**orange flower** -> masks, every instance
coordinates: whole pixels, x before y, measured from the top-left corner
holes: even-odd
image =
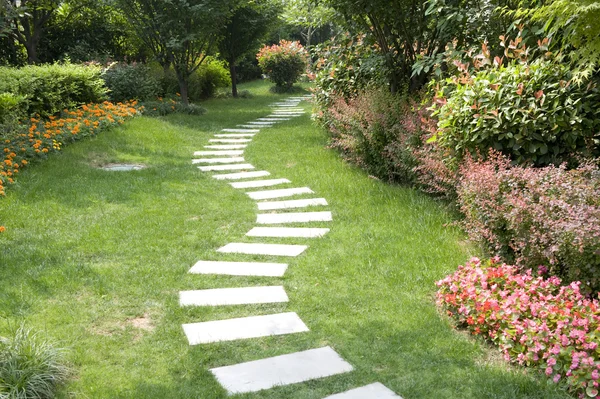
[[[0,226],[0,233],[4,233],[6,230],[7,229],[3,226]]]

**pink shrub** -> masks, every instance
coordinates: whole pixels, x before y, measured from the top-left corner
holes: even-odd
[[[482,263],[479,259],[473,258],[453,274],[438,282],[437,304],[461,326],[467,328],[472,334],[482,336],[499,346],[506,360],[523,365],[538,368],[556,383],[561,382],[568,384],[569,390],[582,397],[597,397],[600,374],[600,310],[598,301],[585,298],[580,291],[580,283],[574,282],[567,286],[562,286],[559,277],[546,278],[533,276],[530,270],[521,275],[518,267],[501,263],[495,258]]]
[[[534,268],[541,264],[548,265],[551,273],[569,281],[581,280],[586,284],[581,289],[585,292],[597,292],[600,288],[600,169],[592,164],[584,164],[575,170],[567,170],[563,167],[530,168],[511,165],[508,159],[496,152],[491,152],[486,161],[478,160],[467,157],[460,169],[460,181],[457,189],[459,206],[465,217],[463,224],[471,239],[484,242],[490,251],[498,254],[522,267]]]

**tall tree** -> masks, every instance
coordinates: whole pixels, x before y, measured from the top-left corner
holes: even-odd
[[[248,53],[257,51],[262,43],[261,42],[269,31],[277,17],[279,10],[271,1],[260,1],[247,2],[236,9],[231,15],[223,30],[221,39],[218,47],[220,55],[228,62],[229,66],[232,83],[232,93],[233,97],[238,97],[236,66],[237,62]]]
[[[209,54],[215,49],[222,28],[226,23],[238,0],[121,0],[120,5],[134,25],[139,36],[149,47],[161,64],[167,68],[172,63],[178,79],[182,102],[188,105],[188,86],[189,78],[200,66]]]
[[[285,21],[290,24],[301,28],[301,34],[304,39],[306,44],[305,48],[310,48],[313,36],[316,30],[332,22],[335,16],[335,10],[321,2],[317,2],[313,0],[285,0],[285,10],[282,16]]]

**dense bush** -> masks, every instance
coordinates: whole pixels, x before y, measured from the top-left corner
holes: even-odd
[[[265,74],[281,89],[290,89],[305,71],[307,66],[307,52],[298,41],[290,42],[282,39],[278,45],[264,46],[257,55],[259,65]]]
[[[530,63],[521,60],[495,66],[489,61],[485,63],[486,67],[472,74],[464,68],[460,77],[448,80],[437,101],[444,105],[438,110],[439,128],[438,139],[441,145],[451,150],[455,158],[460,159],[467,153],[474,155],[480,153],[485,154],[489,148],[499,150],[519,164],[532,163],[538,166],[555,165],[568,161],[575,165],[575,156],[600,156],[600,108],[596,107],[600,100],[600,93],[593,82],[580,85],[571,82],[572,74],[567,64],[546,60],[540,58]]]
[[[204,114],[206,110],[198,105],[192,104],[186,105],[173,99],[158,98],[157,100],[144,102],[143,105],[144,109],[143,110],[144,115],[151,116],[162,116],[174,113],[181,113],[193,115],[200,115]]]
[[[319,122],[329,130],[331,137],[331,146],[341,151],[345,158],[366,170],[372,175],[386,180],[407,183],[414,183],[414,175],[412,168],[416,165],[412,150],[418,143],[421,134],[419,121],[416,114],[412,112],[411,106],[406,99],[393,95],[386,90],[378,90],[374,89],[362,92],[354,98],[346,99],[342,96],[336,96],[331,100],[331,104],[319,117]]]
[[[322,109],[326,109],[331,103],[334,97],[341,96],[345,99],[354,97],[369,87],[385,87],[387,83],[387,69],[384,57],[377,50],[373,44],[367,43],[364,35],[353,37],[348,34],[343,34],[335,37],[331,40],[316,47],[313,52],[317,58],[314,68],[316,88],[315,95],[317,105]]]
[[[153,76],[149,67],[143,64],[130,64],[114,63],[105,70],[102,76],[106,85],[109,90],[109,96],[111,101],[120,101],[135,100],[144,101],[157,98],[161,92],[161,88],[160,81]]]
[[[600,291],[600,168],[587,163],[574,170],[567,170],[563,167],[529,168],[511,165],[510,160],[496,152],[492,152],[486,161],[477,161],[468,156],[460,169],[460,182],[458,188],[458,203],[464,216],[463,226],[473,240],[483,242],[490,252],[499,254],[505,259],[527,268],[534,268],[541,264],[548,266],[551,272],[568,281],[580,280],[584,282],[582,288],[586,293]]]
[[[6,338],[0,337],[0,397],[8,399],[46,399],[55,397],[56,387],[65,382],[69,373],[68,369],[64,364],[63,351],[21,325],[12,336]]]
[[[190,76],[188,84],[188,96],[190,100],[197,101],[213,97],[218,88],[227,87],[231,85],[231,79],[228,68],[226,68],[224,62],[208,57],[195,73]],[[163,89],[161,95],[168,96],[175,96],[179,91],[179,84],[174,70],[170,69],[165,76],[164,72],[162,68],[153,68],[154,76],[161,81]]]
[[[26,101],[25,97],[17,94],[9,93],[0,93],[0,125],[12,124],[17,122],[20,119],[26,117]]]
[[[101,76],[102,68],[95,66],[87,66],[68,64],[55,65],[33,66],[27,66],[19,69],[6,67],[0,67],[0,93],[10,93],[14,95],[24,97],[25,101],[20,103],[22,108],[19,113],[28,116],[40,115],[45,116],[54,115],[66,108],[74,108],[83,104],[103,101],[106,97],[106,90]]]
[[[437,296],[438,303],[460,326],[468,329],[472,334],[483,336],[499,346],[506,360],[536,368],[550,377],[556,383],[565,383],[570,391],[582,397],[597,397],[600,375],[599,337],[600,323],[600,305],[598,301],[584,298],[580,291],[578,282],[563,287],[558,277],[533,277],[531,271],[522,275],[517,267],[499,263],[498,257],[483,263],[474,258],[451,275],[437,283],[439,290]]]

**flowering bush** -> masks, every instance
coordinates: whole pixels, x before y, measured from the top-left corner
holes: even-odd
[[[600,375],[600,308],[597,300],[586,299],[580,291],[579,283],[575,282],[563,287],[559,278],[555,277],[546,278],[532,275],[531,270],[524,274],[520,273],[518,267],[500,263],[497,257],[482,263],[478,258],[473,258],[453,274],[438,282],[437,304],[462,327],[467,328],[472,334],[482,336],[499,346],[506,360],[541,370],[556,383],[563,382],[580,397],[597,397]]]
[[[279,88],[290,89],[292,86],[306,70],[308,56],[306,51],[300,43],[296,41],[292,42],[281,39],[279,45],[264,46],[257,55],[258,62],[260,67]]]
[[[477,161],[468,156],[460,169],[460,182],[458,188],[458,204],[465,218],[462,224],[472,239],[484,242],[490,251],[498,254],[522,267],[534,268],[541,264],[548,265],[551,273],[569,281],[584,280],[583,291],[600,291],[600,168],[591,164],[583,164],[578,169],[568,170],[563,167],[528,168],[511,165],[510,160],[497,152],[491,151],[487,161]]]
[[[59,118],[50,116],[46,122],[35,118],[30,119],[29,127],[20,124],[21,131],[15,133],[9,138],[5,138],[1,145],[3,149],[0,164],[0,196],[5,195],[5,186],[14,182],[15,177],[23,167],[27,166],[31,161],[45,157],[50,153],[58,151],[66,144],[85,137],[95,135],[98,131],[123,122],[127,118],[139,114],[141,109],[137,106],[137,102],[130,102],[114,104],[109,102],[98,104],[88,104],[74,111],[64,110]]]

